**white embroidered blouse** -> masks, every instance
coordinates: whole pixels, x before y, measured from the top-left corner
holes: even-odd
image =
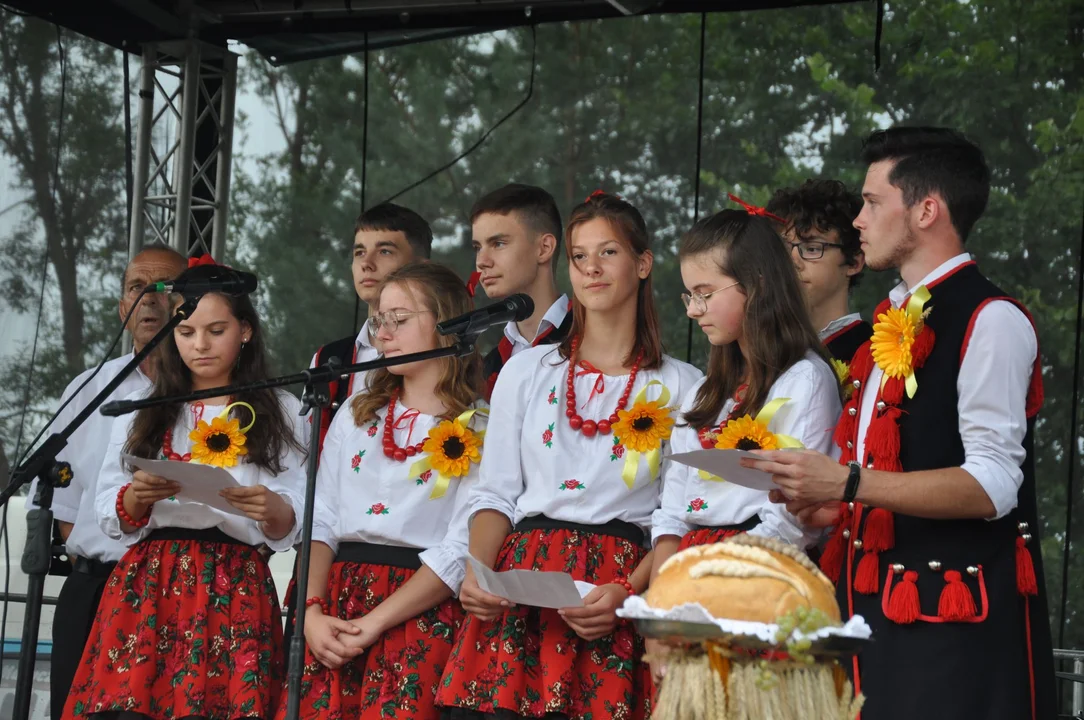
[[[622,477],[623,470],[630,461],[629,452],[613,434],[588,437],[570,427],[566,411],[568,360],[562,359],[555,346],[539,346],[514,355],[501,370],[491,400],[490,428],[479,481],[470,498],[470,517],[486,508],[506,515],[514,525],[527,516],[544,515],[555,520],[596,525],[619,519],[648,531],[652,512],[659,506],[659,478],[651,476],[646,452],[630,465],[630,485]],[[657,400],[664,391],[669,397],[666,405],[672,416],[681,398],[702,375],[695,367],[666,356],[658,370],[640,370],[630,391],[628,409],[645,387],[647,400]],[[597,421],[611,417],[630,376],[607,376],[578,367],[575,378],[575,389],[580,417]],[[669,443],[664,441],[659,451],[664,455]]]

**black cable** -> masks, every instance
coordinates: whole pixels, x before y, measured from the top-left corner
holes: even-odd
[[[484,143],[493,132],[525,106],[532,98],[535,78],[537,39],[535,26],[531,25],[532,42],[531,65],[528,89],[525,97],[514,107],[485,132],[476,142],[453,159],[416,182],[399,191],[383,202],[389,202],[393,201],[404,194],[423,184],[442,172],[452,167],[470,154]]]
[[[39,296],[39,309],[32,346],[23,403],[24,411],[20,421],[15,450],[13,457],[20,458],[14,467],[18,467],[45,430],[41,431],[33,442],[28,445],[26,453],[22,453],[22,444],[32,385],[34,364],[40,333],[40,329],[43,312],[45,287],[48,274],[48,246],[43,252],[41,282]],[[56,139],[56,152],[51,189],[52,203],[56,204],[63,133],[66,94],[67,70],[66,58],[59,25],[54,24],[57,40],[57,49],[61,75],[59,102],[59,118]],[[4,597],[0,614],[0,636],[4,632],[8,615],[10,587],[10,543],[7,531],[8,505],[5,503],[0,521],[0,535],[3,539],[5,551],[5,566]],[[36,649],[21,648],[21,652],[36,652]]]
[[[366,206],[368,124],[369,114],[369,78],[370,66],[369,61],[368,32],[364,36],[364,54],[363,67],[364,71],[363,92],[363,124],[361,172],[360,205],[359,213],[364,213]],[[353,332],[357,333],[359,329],[358,322],[360,311],[360,300],[355,287],[354,300],[354,307]]]
[[[125,128],[125,184],[127,208],[126,221],[126,237],[130,243],[133,201],[132,125],[131,120],[130,81],[129,55],[127,51],[122,50],[123,56],[123,84],[124,88],[123,97]]]
[[[700,37],[699,74],[697,114],[696,147],[696,166],[694,180],[694,223],[699,219],[700,177],[702,158],[702,135],[705,63],[706,29],[706,13],[701,13]],[[693,336],[693,325],[692,318],[687,318],[687,327],[686,362],[692,363],[691,359]]]
[[[1075,338],[1074,365],[1067,450],[1068,455],[1066,489],[1066,509],[1062,565],[1062,581],[1059,618],[1058,647],[1064,647],[1064,636],[1066,624],[1066,613],[1068,597],[1068,585],[1074,491],[1073,481],[1076,459],[1078,408],[1081,402],[1080,391],[1082,332],[1084,332],[1084,212],[1082,212],[1081,240],[1078,255],[1077,278],[1078,282],[1077,295],[1077,318]]]

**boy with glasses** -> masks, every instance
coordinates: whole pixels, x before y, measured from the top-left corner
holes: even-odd
[[[871,326],[849,308],[849,294],[859,281],[864,265],[864,258],[857,229],[851,224],[861,209],[861,199],[841,182],[834,180],[808,180],[799,187],[778,190],[764,209],[786,222],[779,232],[790,250],[804,290],[811,319],[823,343],[833,357],[843,363],[849,363],[856,350],[873,335]]]

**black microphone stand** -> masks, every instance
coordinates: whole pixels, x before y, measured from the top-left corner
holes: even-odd
[[[27,532],[21,566],[28,579],[21,647],[18,663],[13,714],[14,720],[28,720],[33,689],[33,674],[36,657],[44,582],[51,563],[53,514],[51,508],[54,488],[67,486],[72,479],[71,468],[65,463],[57,463],[57,455],[67,444],[67,440],[172,331],[181,322],[193,312],[202,295],[185,299],[166,324],[84,408],[59,432],[51,434],[30,456],[13,471],[7,485],[0,493],[0,506],[4,505],[25,484],[37,477],[39,481],[35,498],[36,507],[27,513]]]
[[[102,414],[114,416],[157,405],[233,395],[250,390],[274,388],[304,383],[302,414],[313,411],[310,435],[300,552],[294,602],[295,624],[289,647],[286,720],[298,720],[300,704],[300,691],[304,662],[304,636],[305,608],[311,552],[315,491],[319,450],[322,410],[330,405],[330,382],[357,373],[395,365],[452,356],[462,356],[473,352],[477,337],[490,323],[481,321],[468,327],[451,346],[389,358],[383,357],[371,361],[339,367],[338,358],[331,358],[324,365],[291,375],[239,385],[208,389],[177,397],[111,402],[102,407]]]

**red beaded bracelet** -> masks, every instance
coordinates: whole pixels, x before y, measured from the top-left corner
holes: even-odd
[[[327,601],[320,597],[314,596],[306,599],[306,608],[316,605],[319,605],[323,614],[330,615]]]
[[[116,503],[116,512],[119,519],[131,526],[137,528],[145,527],[149,522],[153,506],[147,510],[146,514],[139,520],[133,519],[124,508],[124,496],[131,483],[129,483],[121,487],[118,493]]]
[[[617,582],[624,587],[627,592],[628,596],[636,595],[636,593],[631,584],[627,579],[623,579]]]

